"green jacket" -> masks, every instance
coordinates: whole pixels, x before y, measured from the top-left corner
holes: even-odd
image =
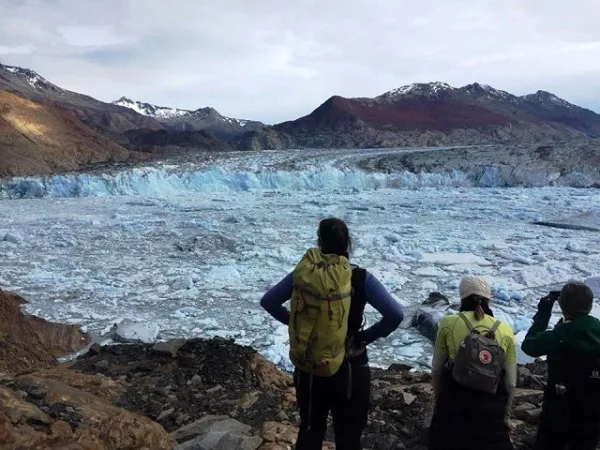
[[[600,321],[594,317],[589,315],[580,316],[570,321],[560,321],[552,330],[548,330],[549,323],[552,311],[539,311],[534,318],[534,322],[527,334],[522,344],[523,352],[533,357],[537,357],[547,355],[549,378],[553,380],[559,380],[563,371],[562,362],[562,349],[565,345],[583,354],[600,354]]]

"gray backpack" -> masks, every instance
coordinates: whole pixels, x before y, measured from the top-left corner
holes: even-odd
[[[491,329],[486,327],[481,330],[475,329],[462,312],[458,315],[467,325],[469,332],[458,348],[452,369],[452,374],[455,381],[465,387],[490,393],[496,393],[502,372],[505,355],[503,350],[496,341],[495,334],[501,322],[497,320]]]

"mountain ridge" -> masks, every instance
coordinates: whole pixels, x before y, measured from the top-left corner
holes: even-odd
[[[161,106],[132,100],[124,96],[117,100],[110,103],[131,109],[145,116],[151,117],[157,120],[167,127],[181,131],[206,131],[216,137],[226,141],[234,140],[249,131],[258,131],[267,126],[261,122],[224,116],[215,109],[211,107],[204,107],[193,110]]]
[[[67,165],[53,159],[62,157],[38,135],[21,134],[14,126],[8,125],[6,112],[17,103],[10,97],[4,96],[4,104],[0,104],[0,124],[11,146],[13,158],[18,158],[20,145],[31,156],[37,151],[36,161],[49,160],[50,164],[17,165],[0,172],[14,174],[69,170],[76,165],[132,158],[139,161],[138,152],[162,157],[189,152],[302,148],[361,148],[523,143],[528,144],[542,144],[600,137],[600,115],[588,109],[582,108],[543,90],[520,96],[476,82],[456,88],[444,82],[416,83],[399,87],[373,97],[348,98],[334,95],[305,116],[270,126],[257,121],[229,118],[209,106],[193,110],[153,105],[123,97],[111,103],[106,103],[85,95],[60,88],[33,70],[0,64],[0,91],[33,102],[21,111],[21,125],[26,110],[39,122],[27,130],[44,125],[52,137],[52,143],[60,142],[63,136],[71,136],[71,150],[84,156],[87,140],[91,140],[88,147],[103,146],[110,150],[104,152],[95,150],[81,158],[71,155]],[[48,115],[43,117],[32,113],[38,107],[43,108]]]
[[[242,146],[251,149],[269,148],[274,149],[288,148],[331,147],[401,147],[521,142],[525,143],[554,142],[600,136],[600,115],[590,110],[576,106],[548,92],[540,90],[533,94],[517,96],[484,84],[473,83],[457,88],[442,82],[416,83],[391,90],[373,98],[362,97],[354,98],[332,96],[308,115],[275,125],[270,129],[244,136]]]

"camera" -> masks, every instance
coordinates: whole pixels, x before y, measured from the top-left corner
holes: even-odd
[[[549,296],[548,294],[549,299],[550,299],[555,302],[556,301],[559,299],[561,292],[562,291],[550,291]]]

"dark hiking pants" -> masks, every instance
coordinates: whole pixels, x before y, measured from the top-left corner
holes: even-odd
[[[428,450],[513,450],[508,429],[504,421],[504,413],[508,398],[507,392],[502,383],[498,388],[498,394],[493,394],[473,390],[459,385],[453,378],[451,370],[445,368],[442,374],[442,381],[438,399],[429,430]]]
[[[345,363],[336,374],[331,377],[322,377],[312,376],[299,370],[295,370],[294,377],[301,422],[295,450],[321,450],[327,428],[327,420],[330,410],[332,415],[336,446],[336,450],[362,450],[361,439],[362,432],[366,425],[370,403],[370,371],[368,366],[352,366]]]
[[[565,403],[559,397],[546,395],[544,399],[544,402],[534,450],[595,450],[600,442],[600,423],[585,423],[585,413],[577,420],[569,420]]]

